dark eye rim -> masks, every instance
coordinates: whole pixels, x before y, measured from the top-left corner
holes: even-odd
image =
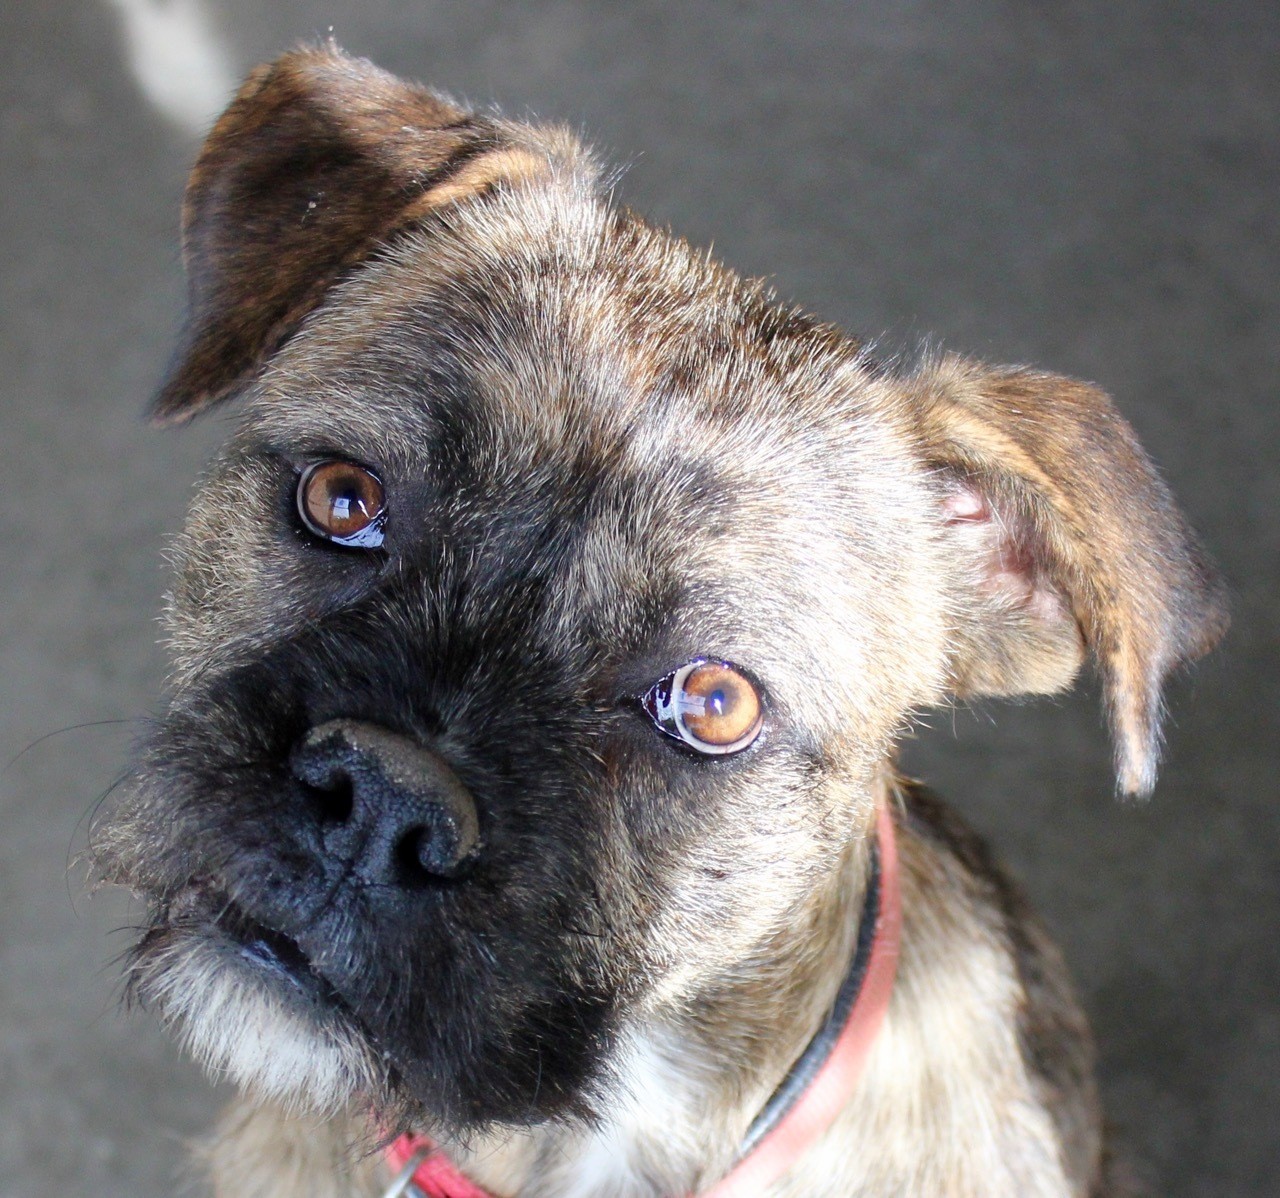
[[[377,471],[359,461],[338,455],[333,455],[316,459],[297,469],[293,484],[293,510],[305,533],[321,544],[347,549],[374,551],[382,549],[385,537],[388,505],[385,485]],[[382,504],[369,523],[357,532],[345,537],[335,536],[316,526],[306,511],[304,496],[306,485],[318,469],[332,465],[340,465],[354,468],[369,476],[382,492]]]
[[[767,728],[769,709],[767,690],[753,672],[735,663],[719,657],[701,655],[690,659],[666,674],[634,699],[660,733],[698,758],[722,758],[736,756],[760,744]],[[725,746],[716,746],[698,739],[682,727],[674,715],[664,715],[664,710],[670,711],[670,700],[677,678],[705,665],[718,666],[738,674],[753,688],[760,707],[759,717],[750,731],[737,741]]]

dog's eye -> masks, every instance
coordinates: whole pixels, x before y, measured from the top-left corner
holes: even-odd
[[[643,706],[660,731],[706,754],[726,755],[745,749],[757,738],[763,725],[763,704],[756,686],[738,668],[727,662],[704,659],[696,659],[656,682],[642,698]]]
[[[302,521],[311,532],[339,545],[362,548],[376,548],[382,544],[385,512],[385,494],[380,480],[369,470],[349,462],[338,460],[316,462],[304,471],[297,485],[297,508]]]

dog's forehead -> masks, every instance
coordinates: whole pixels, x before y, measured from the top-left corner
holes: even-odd
[[[542,592],[544,621],[589,625],[595,635],[635,641],[663,624],[670,641],[753,665],[762,673],[802,673],[824,655],[848,671],[863,665],[877,605],[915,566],[908,560],[928,523],[908,484],[914,469],[908,440],[855,345],[825,326],[774,304],[761,287],[744,282],[676,239],[565,187],[511,195],[460,211],[363,268],[277,357],[249,409],[244,436],[294,455],[343,453],[384,473],[393,491],[400,480],[420,481],[434,504],[453,513],[452,529],[472,528],[471,560],[483,571],[481,546],[515,578],[521,561],[554,579]]]
[[[648,435],[659,453],[669,451],[662,435],[674,417],[692,435],[695,424],[725,439],[743,424],[787,442],[835,418],[854,395],[863,363],[857,344],[830,327],[775,303],[765,287],[739,278],[681,241],[566,185],[512,192],[450,212],[386,250],[341,287],[274,360],[250,419],[287,438],[333,422],[395,452],[397,439],[416,445],[464,387],[471,406],[489,419],[493,434],[565,444],[600,432]]]

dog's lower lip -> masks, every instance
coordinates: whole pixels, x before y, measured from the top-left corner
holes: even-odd
[[[218,916],[214,923],[222,932],[238,943],[241,957],[255,966],[264,967],[284,979],[301,991],[314,992],[318,989],[323,997],[333,998],[332,987],[316,970],[297,942],[288,936],[260,924],[238,908],[229,905]]]
[[[300,990],[304,989],[302,978],[309,977],[321,982],[305,955],[295,942],[284,936],[264,928],[252,928],[248,937],[241,940],[240,955],[253,964],[267,968]]]
[[[239,956],[254,968],[268,971],[298,991],[331,1002],[337,1002],[336,990],[316,969],[296,940],[259,922],[236,904],[226,899],[216,900],[205,883],[192,882],[169,906],[169,920],[188,924],[201,923],[214,928],[238,947]]]

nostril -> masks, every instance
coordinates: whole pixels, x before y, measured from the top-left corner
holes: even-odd
[[[316,785],[310,782],[304,781],[303,788],[314,810],[323,824],[344,824],[351,818],[354,806],[354,788],[350,778],[344,774],[337,774],[323,785]]]
[[[408,882],[430,882],[457,876],[465,864],[465,854],[460,852],[459,835],[449,819],[443,818],[417,825],[405,831],[395,845],[394,852],[400,878]]]
[[[358,763],[350,752],[344,752],[341,744],[333,743],[330,738],[316,738],[313,732],[291,754],[290,769],[294,777],[302,786],[303,793],[323,824],[343,824],[349,821],[354,811],[356,784],[354,776]]]
[[[301,797],[318,821],[325,853],[348,864],[361,876],[385,885],[417,887],[460,877],[475,859],[479,844],[478,808],[468,789],[440,756],[409,738],[373,724],[338,718],[311,729],[290,753],[289,768],[302,787]]]

